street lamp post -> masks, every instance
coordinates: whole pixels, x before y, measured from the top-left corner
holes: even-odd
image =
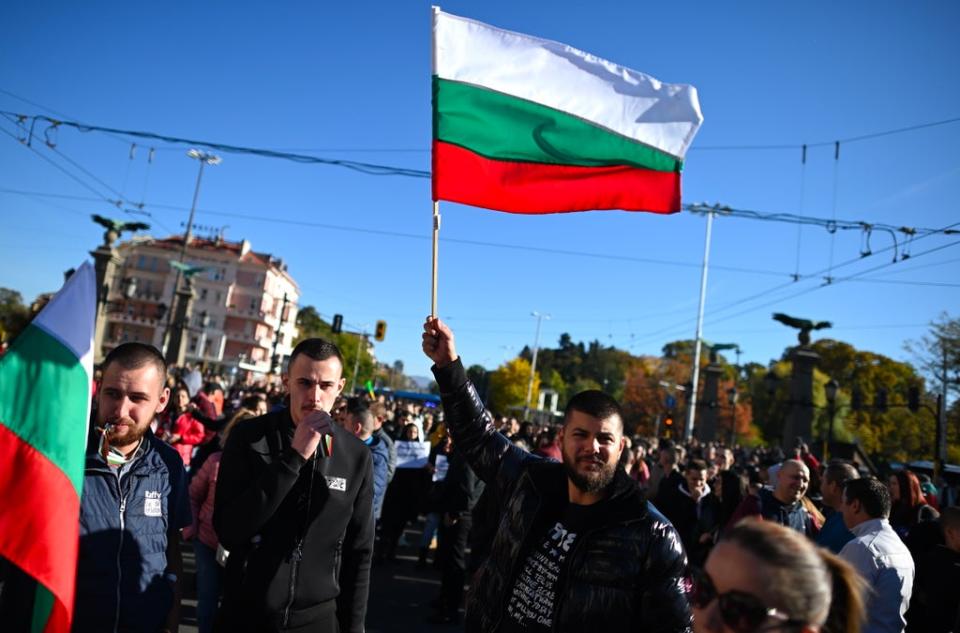
[[[735,446],[737,432],[736,429],[736,407],[738,400],[738,392],[735,386],[734,386],[727,390],[728,400],[731,407],[732,413],[730,448],[733,449]]]
[[[524,411],[524,420],[528,420],[531,401],[538,354],[539,339],[542,319],[551,319],[550,314],[542,314],[534,310],[530,315],[537,318],[537,323],[534,346],[533,350],[531,368],[529,379]]]
[[[832,379],[825,384],[825,392],[828,405],[828,432],[825,437],[823,455],[823,462],[828,461],[830,447],[833,443],[835,410],[836,397],[839,387],[839,383],[834,379]]]
[[[198,160],[200,164],[184,239],[178,258],[179,263],[183,263],[188,246],[192,238],[192,229],[204,168],[207,164],[214,165],[220,164],[223,160],[218,156],[198,149],[190,149],[187,153],[188,157]],[[169,351],[169,341],[171,325],[175,310],[169,310],[165,338],[168,342],[167,347],[167,362],[174,365],[178,360]],[[173,294],[176,299],[180,291],[181,272],[178,268],[173,287]]]

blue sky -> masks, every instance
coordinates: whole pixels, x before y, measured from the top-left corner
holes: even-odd
[[[947,2],[667,3],[633,2],[486,2],[446,2],[442,9],[502,27],[564,42],[666,81],[696,85],[706,120],[686,160],[684,202],[720,202],[735,208],[935,228],[958,222],[960,122],[843,145],[838,163],[831,147],[812,148],[802,169],[799,146],[960,117],[960,4]],[[430,168],[429,2],[279,3],[6,2],[0,63],[0,110],[54,115],[99,125],[422,169]],[[703,216],[600,212],[523,217],[444,203],[440,276],[440,313],[455,329],[464,360],[494,367],[534,340],[533,310],[549,313],[540,341],[552,346],[562,332],[643,353],[657,354],[665,342],[694,335],[705,222]],[[326,315],[342,313],[349,325],[389,321],[387,340],[376,347],[381,361],[403,360],[409,374],[428,374],[428,363],[419,350],[419,331],[430,302],[430,197],[428,180],[360,174],[338,168],[223,153],[224,163],[205,172],[197,220],[284,258],[304,291],[303,301]],[[958,312],[960,288],[916,283],[957,284],[960,236],[924,238],[912,246],[914,258],[823,289],[817,280],[804,280],[765,295],[765,290],[788,283],[798,264],[798,229],[793,225],[718,217],[715,223],[704,332],[708,340],[741,343],[745,360],[767,363],[796,338],[769,317],[773,310],[835,322],[830,336],[900,359],[908,358],[901,345],[944,311]],[[28,300],[61,284],[63,270],[77,265],[101,239],[88,214],[125,215],[101,201],[16,194],[9,190],[92,198],[94,193],[38,157],[42,153],[106,196],[146,201],[155,235],[180,230],[191,200],[197,167],[182,147],[160,144],[150,167],[142,144],[131,161],[128,140],[64,129],[57,133],[57,155],[39,144],[36,154],[0,132],[0,285],[18,289]],[[806,227],[800,234],[800,274],[842,263],[858,258],[862,235]],[[833,271],[838,278],[892,262],[889,250]],[[785,150],[718,150],[711,146],[789,144]],[[874,252],[891,245],[889,236],[873,234]],[[77,170],[67,157],[101,181]]]

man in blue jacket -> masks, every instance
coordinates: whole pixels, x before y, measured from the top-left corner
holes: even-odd
[[[388,471],[390,456],[388,447],[375,432],[375,418],[372,411],[358,398],[351,398],[347,400],[346,413],[342,420],[342,426],[363,442],[370,450],[373,467],[374,498],[373,502],[374,518],[379,519],[388,482]]]
[[[144,632],[177,631],[182,563],[179,548],[179,530],[192,523],[184,467],[176,451],[153,436],[149,426],[155,415],[165,408],[170,394],[165,385],[166,363],[157,349],[142,343],[125,343],[113,349],[105,358],[97,398],[96,420],[89,439],[81,501],[79,550],[73,630],[78,632],[97,631]]]

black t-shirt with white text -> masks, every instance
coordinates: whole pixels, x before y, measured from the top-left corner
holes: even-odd
[[[505,633],[518,633],[522,631],[546,632],[552,628],[557,592],[563,584],[574,545],[591,526],[597,526],[596,517],[606,503],[602,503],[586,506],[568,503],[557,520],[548,522],[546,531],[531,540],[533,545],[522,565],[510,592],[505,615],[500,630]]]

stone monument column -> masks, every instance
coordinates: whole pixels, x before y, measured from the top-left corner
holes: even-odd
[[[784,429],[781,445],[786,452],[792,449],[798,438],[808,444],[813,442],[813,423],[815,411],[813,399],[814,370],[819,360],[819,355],[809,347],[803,346],[796,346],[791,352],[789,357],[792,363],[792,371],[790,385],[790,409],[784,425]]]
[[[112,286],[117,265],[121,262],[116,249],[105,243],[89,253],[94,258],[97,292],[94,343],[94,363],[101,363],[104,357],[103,344],[107,321],[109,291]]]
[[[723,371],[721,366],[716,361],[716,354],[711,352],[711,362],[704,370],[704,388],[702,398],[702,407],[700,421],[695,430],[700,441],[707,442],[716,440],[718,425],[719,403],[718,398],[719,384]]]

